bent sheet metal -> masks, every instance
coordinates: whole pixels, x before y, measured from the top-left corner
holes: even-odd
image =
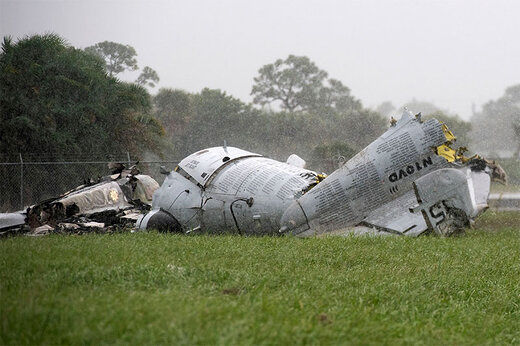
[[[450,235],[461,231],[486,209],[491,177],[506,178],[500,166],[476,156],[467,159],[451,147],[456,138],[445,125],[434,119],[423,121],[406,110],[400,119],[378,138],[332,174],[326,177],[316,172],[304,169],[302,160],[293,156],[285,163],[232,147],[214,147],[197,152],[182,160],[174,171],[170,172],[163,184],[154,194],[152,211],[139,220],[137,224],[140,228],[186,233],[195,232],[236,232],[242,234],[288,234],[307,236],[341,232],[394,234],[415,236],[432,232],[442,235]]]
[[[139,216],[150,209],[153,193],[159,186],[155,180],[147,175],[140,174],[139,170],[134,166],[129,169],[124,169],[124,165],[118,163],[119,169],[114,174],[100,178],[96,181],[91,179],[80,186],[58,197],[49,199],[28,207],[25,211],[4,214],[0,214],[0,237],[18,234],[37,235],[43,235],[51,232],[70,233],[79,233],[92,231],[109,232],[127,228],[132,228]]]

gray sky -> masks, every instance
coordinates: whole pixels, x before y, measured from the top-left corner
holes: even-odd
[[[161,79],[159,86],[198,91],[204,87],[219,88],[247,102],[251,101],[250,92],[254,76],[262,65],[291,54],[306,55],[331,76],[340,80],[367,106],[375,107],[383,101],[390,100],[398,106],[414,97],[420,100],[429,101],[467,118],[471,115],[471,103],[480,106],[490,99],[499,97],[507,86],[520,83],[520,1],[514,1],[307,1],[229,1],[52,1],[0,0],[0,36],[10,35],[16,38],[35,33],[55,32],[67,39],[70,44],[81,48],[106,40],[129,44],[136,48],[140,67],[148,65],[157,70]]]

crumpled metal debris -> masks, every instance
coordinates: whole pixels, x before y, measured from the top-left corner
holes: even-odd
[[[153,194],[159,187],[158,183],[150,176],[141,174],[135,165],[126,170],[123,164],[117,163],[109,166],[114,174],[100,178],[97,182],[91,180],[58,197],[46,200],[29,207],[23,212],[4,214],[0,215],[0,236],[24,233],[29,235],[38,236],[53,233],[72,233],[77,234],[93,232],[109,233],[133,228],[136,221],[142,213],[150,210]]]
[[[414,236],[433,233],[444,237],[461,233],[480,215],[487,209],[491,180],[506,181],[506,175],[499,165],[478,156],[466,157],[462,154],[468,149],[452,147],[456,138],[446,125],[436,119],[422,120],[420,113],[415,115],[406,109],[398,121],[393,118],[389,129],[327,177],[305,169],[303,160],[293,155],[285,164],[242,149],[225,146],[203,149],[184,158],[166,178],[163,184],[156,192],[151,211],[137,221],[137,226],[143,230],[148,229],[187,234],[206,232],[215,234],[227,232],[249,235],[278,234],[289,234],[303,237],[334,233],[338,230]]]

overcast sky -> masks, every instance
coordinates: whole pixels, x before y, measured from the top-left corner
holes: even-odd
[[[17,38],[36,33],[55,32],[67,39],[70,44],[82,48],[106,40],[132,45],[137,50],[139,66],[149,65],[157,71],[161,79],[159,86],[198,91],[204,87],[219,88],[247,102],[251,101],[250,92],[254,77],[261,66],[292,54],[307,56],[332,77],[341,80],[367,106],[374,107],[388,99],[398,106],[413,98],[431,102],[469,119],[473,102],[478,107],[490,99],[500,97],[507,86],[520,83],[520,1],[369,1],[270,1],[152,1],[54,1],[0,0],[0,35]]]

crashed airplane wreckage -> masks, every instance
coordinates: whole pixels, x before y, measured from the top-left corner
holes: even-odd
[[[215,147],[199,151],[183,159],[175,169],[169,173],[161,187],[154,194],[151,211],[136,222],[139,228],[182,233],[206,232],[211,233],[235,232],[242,234],[290,234],[300,236],[310,236],[328,233],[356,233],[389,234],[416,236],[429,233],[447,236],[461,232],[486,209],[491,178],[505,181],[505,174],[499,166],[478,156],[467,158],[462,155],[465,148],[455,150],[451,148],[455,138],[446,125],[434,119],[422,121],[421,116],[405,111],[399,121],[394,121],[387,131],[341,167],[328,176],[304,169],[304,160],[292,155],[286,164],[234,147]]]
[[[50,233],[71,233],[100,232],[105,233],[125,229],[133,229],[136,221],[145,212],[149,211],[154,191],[160,187],[152,177],[140,173],[135,165],[126,170],[122,163],[112,163],[108,165],[112,171],[112,175],[101,177],[96,181],[92,180],[87,181],[82,185],[56,198],[49,199],[29,207],[23,212],[0,214],[0,236],[5,236],[25,233],[29,235],[44,235]]]

